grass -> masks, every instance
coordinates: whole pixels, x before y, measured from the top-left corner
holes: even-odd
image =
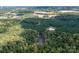
[[[14,22],[12,21],[8,22],[10,21],[2,22],[0,20],[0,26],[1,24],[0,29],[2,32],[1,28],[2,29],[7,29],[7,31],[3,33],[0,33],[0,46],[3,45],[6,45],[8,43],[6,42],[11,42],[15,41],[20,40],[23,38],[19,36],[22,32],[24,30],[22,29],[20,24],[15,21],[14,20]],[[18,24],[15,24],[13,23],[16,22]],[[5,25],[5,26],[4,27],[4,25]],[[8,28],[6,28],[6,27],[7,27]],[[5,43],[6,44],[4,44],[4,43]]]

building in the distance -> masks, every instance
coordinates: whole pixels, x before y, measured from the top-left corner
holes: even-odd
[[[34,11],[34,15],[40,18],[49,18],[57,16],[56,15],[56,13],[52,11],[46,11],[48,12],[44,11]]]
[[[46,29],[49,31],[55,31],[56,28],[51,26]]]
[[[76,13],[77,12],[78,14],[79,11],[73,10],[61,10],[58,12],[65,13]]]
[[[19,19],[23,17],[25,15],[23,14],[17,13],[13,13],[7,12],[9,13],[1,14],[0,15],[0,19]]]

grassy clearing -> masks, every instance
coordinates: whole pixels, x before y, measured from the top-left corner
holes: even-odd
[[[0,46],[5,45],[8,43],[6,42],[11,42],[16,41],[21,39],[23,38],[19,36],[23,30],[21,27],[21,25],[19,24],[20,23],[13,20],[11,21],[6,21],[6,22],[1,20],[0,23],[0,33],[1,31],[0,36]],[[4,30],[7,30],[5,33]],[[4,43],[5,43],[5,44],[4,45]]]

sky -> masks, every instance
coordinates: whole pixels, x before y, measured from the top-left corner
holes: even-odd
[[[0,6],[79,6],[79,0],[0,0]]]

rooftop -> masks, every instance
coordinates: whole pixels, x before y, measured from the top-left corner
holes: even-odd
[[[48,27],[47,30],[52,31],[56,30],[55,29],[54,27]]]

